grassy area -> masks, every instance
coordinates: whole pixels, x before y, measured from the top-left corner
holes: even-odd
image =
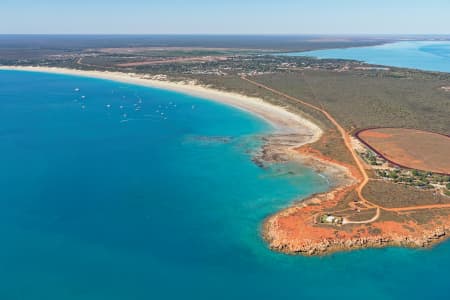
[[[375,214],[376,216],[376,209],[370,209],[359,212],[354,212],[350,214],[346,215],[347,219],[350,221],[354,221],[358,222],[359,221],[363,221],[371,219]]]
[[[383,181],[370,181],[363,191],[364,196],[370,201],[378,205],[389,208],[395,208],[422,205],[445,204],[450,203],[450,197],[446,197],[439,193],[431,190],[429,191],[421,190],[416,188]]]
[[[256,80],[284,92],[325,108],[349,131],[358,128],[379,127],[408,127],[448,134],[450,130],[450,93],[443,91],[441,86],[450,86],[450,75],[444,75],[403,70],[389,71],[358,71],[338,72],[319,70],[305,70],[301,72],[291,72],[257,76]],[[391,76],[399,73],[404,76]]]
[[[427,210],[421,210],[409,213],[408,216],[412,219],[419,224],[428,224],[435,221],[437,217],[448,217],[450,214],[450,209],[444,208],[443,209]],[[437,223],[435,224],[439,225],[441,224]]]

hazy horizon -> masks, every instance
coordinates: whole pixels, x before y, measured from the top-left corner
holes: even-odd
[[[242,36],[265,37],[343,37],[370,37],[374,38],[381,37],[393,37],[397,38],[408,37],[450,37],[450,33],[448,34],[440,33],[442,34],[430,33],[423,34],[409,33],[397,33],[393,34],[383,33],[353,33],[355,34],[347,33],[322,33],[318,34],[308,33],[289,33],[291,34],[275,33],[268,34],[262,33],[115,33],[110,33],[0,33],[0,36],[74,36],[138,36],[136,37],[143,36],[145,37],[158,36],[209,36],[238,37]]]
[[[303,1],[280,0],[276,2],[250,0],[245,2],[232,0],[226,2],[195,0],[188,3],[178,0],[151,3],[141,0],[131,0],[119,3],[114,1],[98,0],[94,2],[85,0],[69,0],[55,3],[51,0],[34,1],[28,0],[3,0],[0,16],[0,34],[62,34],[97,35],[101,34],[132,35],[264,35],[425,35],[445,35],[450,33],[450,19],[446,16],[450,8],[450,2],[441,0],[432,0],[427,2],[399,0],[394,3],[388,0],[370,1],[347,0],[337,3],[331,0]]]

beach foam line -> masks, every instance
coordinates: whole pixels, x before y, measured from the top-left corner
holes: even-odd
[[[284,107],[275,105],[260,98],[251,97],[235,93],[227,92],[196,84],[193,82],[177,82],[154,79],[148,75],[142,74],[104,71],[88,71],[64,68],[50,67],[18,66],[0,66],[0,70],[24,71],[59,74],[96,78],[131,84],[172,91],[190,95],[203,99],[222,103],[243,110],[256,116],[264,120],[273,126],[276,131],[282,133],[296,133],[304,135],[309,135],[312,137],[307,141],[303,141],[301,145],[315,142],[322,136],[323,132],[319,126],[308,120],[288,110]]]

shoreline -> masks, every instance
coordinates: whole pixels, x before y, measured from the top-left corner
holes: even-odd
[[[316,241],[310,237],[298,245],[295,238],[286,240],[283,233],[278,230],[278,219],[292,212],[313,207],[321,206],[329,201],[333,202],[339,199],[338,195],[343,191],[353,187],[357,180],[350,167],[328,158],[302,149],[322,138],[324,132],[319,126],[281,106],[274,105],[258,98],[217,90],[191,82],[177,82],[165,80],[158,80],[158,76],[153,76],[128,73],[101,71],[87,71],[63,68],[37,67],[24,67],[0,66],[0,70],[37,72],[86,77],[101,79],[182,93],[210,101],[221,103],[242,110],[255,116],[272,125],[273,130],[266,133],[266,140],[259,157],[254,158],[254,162],[265,163],[291,161],[310,168],[316,172],[325,175],[329,184],[328,191],[305,198],[295,199],[283,209],[274,212],[262,221],[262,237],[267,243],[269,248],[275,251],[293,254],[314,255],[330,254],[337,250],[328,243],[325,249],[322,238]],[[337,238],[336,243],[343,250],[355,250],[356,243],[347,246],[344,240]],[[314,231],[309,224],[305,224],[304,229]]]
[[[289,111],[284,107],[275,105],[256,97],[251,97],[235,93],[227,92],[196,84],[195,82],[178,82],[167,80],[159,80],[152,76],[133,73],[129,73],[102,71],[88,71],[65,68],[49,67],[19,66],[0,66],[0,70],[9,71],[20,71],[66,75],[86,77],[108,80],[122,83],[131,84],[181,93],[200,98],[206,101],[211,101],[227,105],[242,110],[255,116],[270,124],[275,129],[275,133],[288,134],[298,134],[304,136],[310,136],[310,139],[303,139],[297,144],[292,146],[294,148],[307,144],[314,143],[322,137],[323,131],[318,125]]]

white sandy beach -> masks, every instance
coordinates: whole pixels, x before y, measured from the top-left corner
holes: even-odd
[[[253,114],[263,119],[271,124],[278,132],[285,133],[293,133],[303,135],[311,135],[311,139],[307,143],[312,143],[320,138],[323,132],[317,125],[289,111],[283,107],[274,105],[259,98],[250,97],[234,93],[226,92],[198,85],[192,82],[175,82],[164,80],[158,80],[151,76],[132,73],[128,73],[101,71],[87,71],[63,68],[41,67],[26,67],[0,66],[0,70],[10,70],[53,73],[97,78],[121,82],[156,88],[164,89],[187,94],[205,99],[220,102],[235,107]]]

